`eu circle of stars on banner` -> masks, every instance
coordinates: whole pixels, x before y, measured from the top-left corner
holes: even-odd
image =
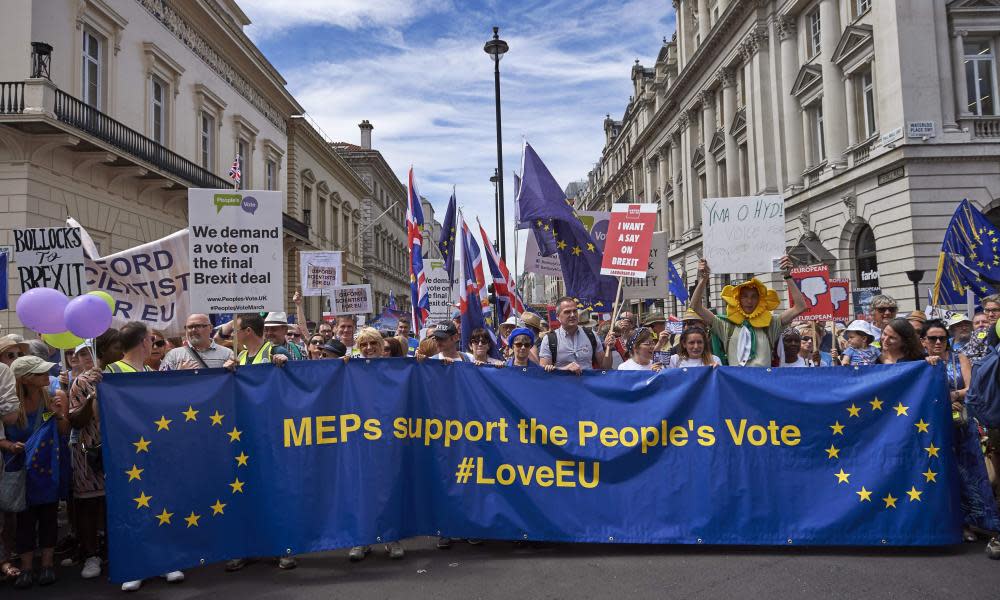
[[[159,445],[169,443],[170,434],[188,428],[208,429],[210,434],[215,435],[216,427],[219,435],[228,436],[229,445],[242,443],[242,433],[235,425],[227,432],[223,423],[226,416],[217,410],[206,418],[199,419],[199,411],[190,406],[173,420],[162,414],[160,419],[152,422],[156,427],[155,431],[150,430],[150,439],[146,439],[143,433],[134,443],[136,457],[131,469],[124,470],[130,489],[139,489],[139,495],[132,499],[136,510],[149,510],[159,527],[186,524],[186,528],[198,527],[201,519],[208,516],[212,518],[224,516],[227,505],[236,494],[243,494],[246,483],[239,478],[240,470],[248,465],[249,456],[242,450],[234,458],[234,480],[224,486],[219,485],[221,492],[213,494],[215,502],[210,504],[206,501],[200,505],[170,506],[154,502],[155,498],[144,491],[143,478],[146,469],[139,466]],[[175,514],[179,515],[179,519],[174,519]],[[189,511],[188,516],[181,516]]]

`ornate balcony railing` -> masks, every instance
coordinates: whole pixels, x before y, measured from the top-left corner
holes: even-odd
[[[994,117],[976,117],[972,118],[974,137],[979,138],[995,138],[1000,139],[1000,116]]]
[[[0,114],[21,114],[24,110],[24,82],[0,82]]]
[[[173,152],[147,137],[74,97],[56,89],[54,111],[58,120],[83,131],[118,149],[144,161],[155,167],[191,183],[194,187],[213,188],[231,188],[231,183]]]

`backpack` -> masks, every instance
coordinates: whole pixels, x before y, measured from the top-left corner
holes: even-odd
[[[1000,426],[1000,353],[997,348],[993,350],[978,364],[972,367],[971,379],[965,401],[969,413],[977,419],[984,427],[993,428]]]
[[[581,327],[592,347],[592,368],[598,368],[597,357],[597,343],[595,335],[590,328]],[[548,333],[546,337],[552,360],[552,364],[555,365],[557,361],[557,332],[554,330]]]

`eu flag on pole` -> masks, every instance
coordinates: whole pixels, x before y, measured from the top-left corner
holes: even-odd
[[[676,267],[672,261],[668,259],[669,290],[681,303],[686,304],[688,300],[688,291]]]
[[[515,222],[515,229],[530,229],[530,223],[523,221],[520,214],[520,205],[519,198],[521,186],[521,176],[515,171],[513,175],[514,185],[514,200]]]
[[[387,303],[387,309],[393,311],[399,311],[397,303],[393,290],[390,290]]]
[[[987,217],[967,200],[963,199],[953,215],[945,234],[940,252],[962,257],[967,267],[993,280],[1000,280],[1000,233]]]
[[[932,306],[953,305],[965,305],[967,301],[967,292],[971,291],[976,299],[980,300],[986,296],[996,292],[994,286],[983,278],[980,274],[959,262],[954,256],[948,253],[942,252],[939,258],[938,273],[933,290]]]
[[[601,275],[600,271],[603,254],[597,247],[596,242],[576,216],[571,204],[547,168],[529,144],[525,143],[521,184],[518,196],[521,220],[529,222],[538,242],[539,253],[544,256],[558,253],[567,294],[576,298],[580,306],[592,309],[596,312],[611,312],[618,283],[613,277]]]
[[[43,423],[29,438],[25,445],[26,483],[26,502],[30,506],[53,503],[67,496],[69,480],[69,456],[63,454],[66,450],[60,442],[59,432],[56,427],[57,421],[53,413],[44,413],[35,418],[43,418]]]
[[[451,195],[442,226],[440,239],[438,241],[438,246],[444,260],[444,266],[450,280],[454,279],[454,268],[456,233],[456,224],[457,202],[455,192],[453,188],[453,194]]]

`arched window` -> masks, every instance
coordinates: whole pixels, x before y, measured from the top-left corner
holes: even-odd
[[[854,249],[854,256],[856,268],[856,288],[872,288],[879,287],[879,276],[874,233],[870,226],[864,225],[856,239]]]

